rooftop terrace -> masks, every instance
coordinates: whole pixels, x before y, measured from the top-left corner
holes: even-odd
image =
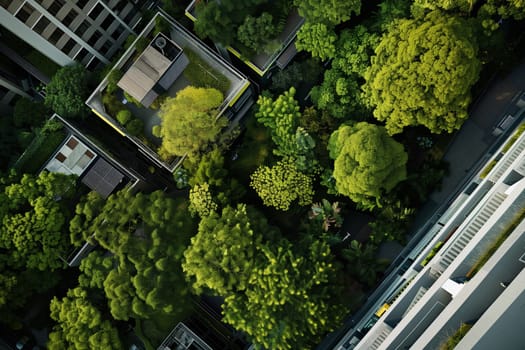
[[[229,106],[233,105],[250,85],[248,79],[220,57],[211,51],[194,36],[174,20],[158,12],[138,37],[117,62],[113,68],[119,75],[118,83],[112,81],[111,72],[105,77],[86,102],[93,112],[105,121],[123,136],[128,137],[145,154],[154,162],[172,172],[180,163],[180,158],[162,159],[157,152],[161,141],[153,135],[152,128],[161,123],[157,110],[165,97],[175,97],[179,91],[188,86],[215,88],[223,93],[224,99],[218,109],[217,118],[223,115]],[[132,122],[124,123],[116,117],[121,110],[131,111]],[[164,23],[162,34],[157,33],[159,22]],[[159,38],[163,39],[161,43],[159,48]],[[139,119],[141,123],[132,121]],[[134,123],[133,128],[129,123]]]

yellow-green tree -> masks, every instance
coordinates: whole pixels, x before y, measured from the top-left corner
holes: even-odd
[[[324,334],[336,328],[348,310],[339,301],[341,286],[338,271],[339,267],[333,260],[328,244],[322,241],[314,241],[298,249],[294,249],[289,241],[281,240],[275,247],[262,246],[262,263],[258,263],[252,271],[245,291],[227,296],[223,305],[224,320],[236,329],[245,332],[253,342],[257,349],[313,349]]]
[[[389,136],[384,127],[363,122],[350,125],[343,125],[332,134],[329,143],[330,157],[335,160],[333,175],[336,181],[336,187],[339,193],[347,196],[355,202],[365,208],[374,208],[383,194],[393,189],[395,185],[406,178],[406,169],[407,155],[402,145]]]
[[[223,101],[223,96],[220,91],[212,88],[200,88],[189,86],[182,90],[173,98],[166,99],[162,105],[159,114],[161,121],[160,136],[162,139],[162,148],[161,152],[176,156],[191,155],[196,155],[216,140],[219,133],[223,127],[227,124],[227,120],[221,117],[217,119],[218,108]]]
[[[310,52],[313,57],[318,57],[322,60],[326,60],[334,57],[336,50],[335,43],[337,36],[334,31],[323,23],[310,23],[306,22],[300,29],[297,34],[297,39],[295,43],[297,50]]]
[[[302,206],[311,204],[314,192],[312,176],[303,173],[298,170],[296,165],[291,159],[283,159],[275,165],[271,167],[265,166],[260,166],[251,176],[251,181],[250,186],[255,190],[266,206],[272,206],[280,210],[286,211],[295,200]]]
[[[378,120],[386,122],[386,128],[390,134],[400,133],[405,126],[424,125],[434,133],[451,132],[459,128],[468,116],[467,108],[471,100],[470,87],[477,81],[481,65],[477,57],[478,49],[473,29],[469,21],[459,17],[445,14],[439,11],[434,11],[419,19],[403,19],[396,22],[381,39],[372,58],[372,64],[365,75],[366,82],[364,88],[369,104],[374,107],[374,115]]]
[[[79,287],[68,291],[67,296],[60,300],[54,297],[50,304],[51,318],[57,322],[49,336],[49,342],[46,344],[48,349],[52,350],[73,349],[112,349],[119,350],[124,347],[120,340],[117,329],[113,326],[109,320],[104,319],[101,312],[92,304],[88,298],[87,291]]]
[[[193,282],[193,288],[199,293],[205,290],[210,290],[217,295],[225,296],[245,290],[255,265],[259,262],[260,248],[264,238],[270,237],[275,230],[269,226],[263,215],[243,204],[239,204],[236,208],[225,207],[221,213],[212,212],[209,216],[203,217],[199,225],[198,234],[191,238],[191,243],[184,253],[183,269],[188,279]]]
[[[345,21],[349,20],[352,14],[359,15],[361,8],[361,0],[294,0],[294,5],[298,6],[299,13],[310,22],[315,23],[325,23],[335,25]]]

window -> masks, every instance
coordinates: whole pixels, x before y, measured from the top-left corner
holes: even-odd
[[[42,34],[45,29],[50,23],[50,22],[46,17],[42,16],[41,18],[36,24],[33,28],[33,30],[39,34]]]
[[[54,45],[55,45],[62,36],[64,34],[63,31],[58,28],[56,28],[50,36],[49,35],[48,41]]]
[[[88,16],[94,20],[96,20],[97,19],[104,8],[103,7],[101,4],[97,4],[91,11]]]
[[[76,54],[75,60],[81,63],[82,63],[85,58],[88,54],[88,51],[84,48],[82,48],[77,55]]]
[[[86,67],[88,70],[92,71],[96,69],[97,67],[101,62],[100,60],[95,57],[93,57],[93,58]]]
[[[49,6],[47,10],[54,16],[56,16],[58,12],[62,9],[65,4],[65,1],[63,0],[56,0],[52,1],[50,6]]]
[[[71,9],[67,15],[63,18],[61,22],[66,26],[69,27],[73,21],[78,15],[78,12],[73,9]]]
[[[110,41],[106,41],[102,47],[98,50],[105,56],[107,56],[108,51],[110,50],[112,46],[112,42]]]
[[[25,23],[31,15],[35,10],[32,6],[26,3],[18,12],[16,15],[17,18],[21,21]]]
[[[101,25],[102,29],[106,30],[107,31],[108,29],[114,21],[113,15],[109,14],[108,15],[102,23]]]
[[[89,26],[84,20],[75,31],[75,35],[76,34],[81,37],[83,36],[85,32],[89,29]]]
[[[122,34],[124,31],[124,27],[121,25],[119,25],[113,32],[111,35],[111,36],[114,40],[118,40],[118,39]]]
[[[126,7],[127,3],[127,1],[122,1],[122,0],[118,2],[117,3],[113,8],[114,12],[117,14],[118,14]]]
[[[81,9],[83,9],[89,1],[90,0],[77,0],[77,6]]]
[[[74,40],[70,38],[62,48],[62,51],[67,54],[69,54],[76,44],[75,40]]]
[[[96,30],[90,37],[87,41],[87,42],[90,46],[94,46],[98,40],[102,37],[102,33],[100,31]]]

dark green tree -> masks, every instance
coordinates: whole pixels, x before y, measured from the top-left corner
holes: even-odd
[[[247,16],[244,21],[239,27],[237,33],[237,37],[241,43],[245,45],[249,48],[257,52],[264,51],[268,51],[265,46],[282,31],[283,26],[273,19],[272,15],[264,11],[260,16],[257,17]]]
[[[72,65],[63,67],[53,76],[50,82],[46,87],[45,105],[53,110],[60,115],[66,118],[75,118],[84,117],[87,113],[88,109],[84,102],[89,94],[87,70],[81,65],[77,63]]]
[[[188,242],[190,234],[194,228],[185,204],[169,198],[159,191],[146,195],[141,193],[133,194],[126,191],[122,191],[109,197],[102,207],[96,198],[92,206],[84,204],[71,224],[71,231],[74,236],[81,236],[99,244],[114,255],[114,266],[102,283],[109,302],[110,311],[115,319],[126,320],[131,317],[148,318],[157,313],[178,317],[186,312],[190,304],[188,289],[180,265],[183,252]],[[107,261],[100,264],[91,264],[91,276],[102,276],[107,272]],[[93,270],[98,266],[98,275]],[[92,277],[90,283],[95,283]]]
[[[7,183],[0,195],[0,246],[8,251],[10,256],[9,265],[19,268],[23,266],[30,269],[47,270],[52,270],[64,267],[64,263],[60,257],[65,255],[69,247],[65,228],[69,217],[69,200],[74,192],[75,178],[43,171],[38,177],[26,174],[18,181]]]
[[[236,329],[244,332],[249,336],[258,349],[312,349],[324,334],[336,328],[348,310],[340,303],[341,287],[339,275],[339,266],[334,262],[328,245],[321,240],[302,245],[300,249],[294,249],[289,242],[282,240],[273,247],[262,245],[262,262],[255,266],[244,291],[226,297],[223,307],[224,320]]]

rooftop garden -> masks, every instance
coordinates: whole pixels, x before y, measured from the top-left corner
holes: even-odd
[[[118,129],[133,137],[150,150],[154,152],[159,161],[173,167],[181,154],[170,152],[163,145],[167,134],[162,131],[170,129],[170,125],[160,126],[167,121],[161,108],[183,91],[192,88],[193,92],[205,89],[219,92],[220,96],[214,99],[213,107],[206,108],[211,124],[223,112],[229,102],[238,95],[247,81],[220,60],[181,27],[158,14],[149,24],[108,74],[87,102],[98,113],[108,120]],[[185,115],[190,112],[178,109]],[[146,84],[144,78],[152,80]],[[151,73],[151,69],[160,69]],[[162,41],[159,47],[159,37]]]
[[[229,48],[230,51],[240,58],[251,62],[259,73],[263,73],[270,65],[272,61],[291,40],[304,21],[298,14],[291,0],[268,1],[270,0],[259,1],[255,4],[249,0],[237,1],[228,0],[224,1],[193,1],[186,10],[186,14],[195,22],[195,31],[202,38],[208,38]]]

